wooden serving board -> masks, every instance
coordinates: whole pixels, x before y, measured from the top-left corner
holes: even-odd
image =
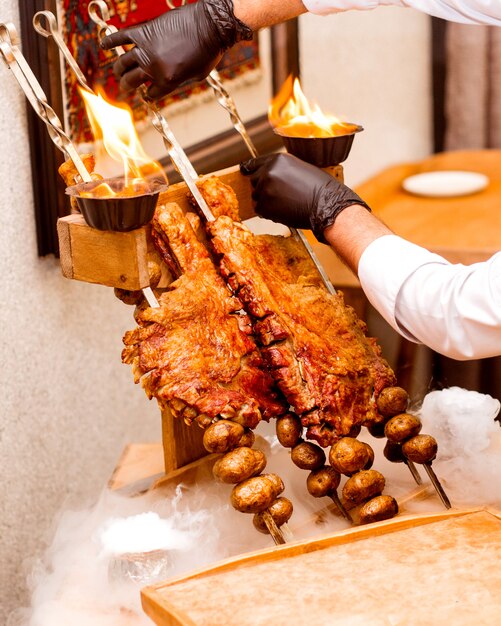
[[[144,589],[142,593],[143,608],[158,626],[361,626],[422,626],[450,624],[456,626],[493,625],[501,622],[501,514],[496,511],[473,509],[464,511],[449,511],[441,514],[400,517],[384,522],[352,529],[316,539],[251,553],[194,573]]]

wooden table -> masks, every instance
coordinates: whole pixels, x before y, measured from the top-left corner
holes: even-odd
[[[451,262],[469,264],[486,260],[501,249],[501,150],[483,150],[479,151],[461,151],[441,153],[419,162],[397,165],[384,170],[358,187],[356,191],[371,207],[376,215],[398,235],[441,255]],[[465,170],[486,174],[491,182],[483,192],[456,198],[425,198],[412,195],[402,190],[402,180],[414,174],[440,170]],[[322,259],[334,284],[340,287],[355,287],[359,285],[358,281],[341,263],[329,248],[318,243],[315,247]]]

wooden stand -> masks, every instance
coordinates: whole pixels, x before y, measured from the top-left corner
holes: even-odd
[[[88,226],[81,215],[71,215],[58,220],[58,231],[60,247],[60,257],[63,274],[66,278],[128,290],[135,291],[149,286],[148,269],[148,255],[153,249],[149,226],[126,233],[101,231]],[[196,425],[189,427],[181,420],[174,419],[169,411],[163,411],[162,416],[162,426],[165,468],[167,473],[192,462],[206,454],[202,444],[203,431]],[[215,173],[224,183],[232,187],[236,194],[239,202],[241,220],[255,217],[251,195],[251,186],[249,178],[241,175],[238,166]],[[159,203],[175,202],[186,212],[195,210],[188,200],[189,192],[185,183],[179,183],[170,187],[160,198]],[[339,180],[343,180],[343,170],[340,165],[326,170]],[[173,279],[165,269],[158,288],[165,288]],[[316,243],[316,247],[326,247]]]
[[[187,426],[182,419],[176,419],[168,409],[167,409],[162,412],[162,436],[164,453],[165,469],[166,474],[186,465],[201,458],[207,454],[202,442],[203,436],[203,431],[196,423],[191,426]]]

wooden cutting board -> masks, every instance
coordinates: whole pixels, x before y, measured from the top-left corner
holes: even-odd
[[[359,527],[317,539],[252,553],[226,561],[207,569],[144,589],[142,593],[143,608],[156,624],[163,626],[352,626],[496,625],[501,621],[501,512],[479,509],[464,511],[451,511],[441,514],[402,517],[369,526]]]

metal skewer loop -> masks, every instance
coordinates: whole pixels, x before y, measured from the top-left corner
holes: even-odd
[[[90,92],[92,91],[85,76],[70,51],[62,35],[59,30],[56,16],[51,11],[38,11],[33,18],[33,25],[36,31],[45,38],[53,38],[58,48],[62,54],[66,62],[74,74],[80,86],[85,90]],[[44,27],[44,21],[46,25]]]
[[[69,67],[74,74],[82,88],[90,93],[95,94],[88,83],[86,78],[71,53],[59,29],[56,16],[51,11],[40,11],[34,16],[33,23],[35,30],[44,37],[53,39]],[[159,308],[159,303],[151,288],[147,287],[142,290],[144,296],[151,308]],[[92,180],[90,176],[88,180]]]
[[[56,147],[64,153],[67,159],[72,160],[83,182],[90,182],[92,179],[74,145],[64,130],[61,121],[49,103],[43,90],[18,46],[21,42],[15,26],[11,23],[0,23],[0,48],[2,56],[8,68],[12,70],[14,75],[30,104],[42,121],[46,124],[49,135]]]
[[[204,199],[197,186],[198,175],[191,162],[178,142],[164,117],[154,102],[148,97],[146,88],[142,86],[138,90],[149,112],[152,124],[162,137],[169,156],[177,170],[187,185],[206,220],[210,222],[215,221],[215,217]],[[118,31],[116,27],[107,23],[110,18],[110,14],[108,6],[104,0],[92,0],[89,4],[88,9],[90,17],[98,27],[98,34],[100,38]],[[116,55],[121,56],[126,52],[124,48],[119,46],[115,48]]]
[[[239,133],[253,158],[258,157],[258,152],[247,130],[243,121],[238,112],[235,102],[223,85],[218,72],[214,69],[206,79],[208,83],[212,88],[215,93],[218,102],[228,113],[235,130]],[[331,295],[335,295],[336,291],[325,270],[312,248],[306,237],[302,231],[294,228],[289,227],[293,237],[301,243],[310,257],[321,277],[323,283],[327,290]]]

